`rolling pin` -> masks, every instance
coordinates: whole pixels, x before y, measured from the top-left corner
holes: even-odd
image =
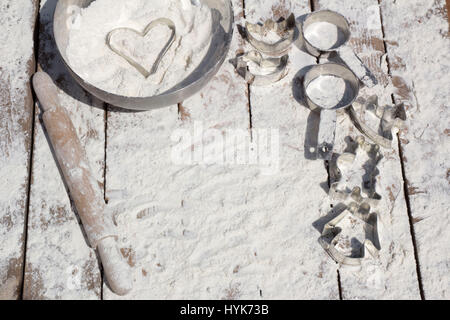
[[[111,219],[106,213],[106,204],[104,200],[103,193],[97,181],[93,176],[85,151],[81,145],[74,126],[66,110],[60,104],[57,88],[48,74],[38,71],[33,78],[33,86],[41,107],[42,119],[55,155],[72,199],[74,203],[91,247],[97,249],[107,281],[112,291],[119,295],[125,295],[131,291],[132,287],[131,269],[118,249],[116,229]]]

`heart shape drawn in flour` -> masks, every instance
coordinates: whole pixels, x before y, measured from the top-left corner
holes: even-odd
[[[135,68],[146,78],[147,78],[157,72],[160,63],[176,39],[176,27],[172,20],[165,18],[161,18],[153,21],[145,28],[143,32],[136,31],[135,29],[129,28],[117,28],[108,33],[106,41],[109,48],[115,53],[126,60],[131,65]],[[142,38],[145,38],[148,33],[154,28],[160,25],[166,25],[171,31],[171,35],[168,41],[158,55],[150,71],[148,71],[142,63],[137,60],[143,60],[143,57],[136,57],[137,54],[135,48],[122,48],[116,45],[114,40],[115,36],[119,36],[120,34],[132,32]],[[126,44],[123,40],[122,44]]]

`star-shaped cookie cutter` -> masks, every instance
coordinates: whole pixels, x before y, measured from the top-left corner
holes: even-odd
[[[379,105],[377,96],[371,96],[366,100],[362,99],[355,102],[355,105],[360,105],[360,116],[352,105],[348,110],[351,120],[360,132],[379,145],[384,148],[391,148],[393,139],[392,131],[395,129],[400,130],[404,128],[406,119],[406,111],[403,103],[393,106],[381,106]],[[367,110],[380,119],[380,124],[378,130],[378,132],[369,127],[364,120]]]
[[[296,21],[295,16],[292,12],[288,18],[279,22],[276,22],[272,19],[268,19],[262,24],[253,24],[246,21],[244,35],[246,39],[254,48],[263,53],[270,56],[279,56],[285,53],[289,50],[295,39],[296,31]],[[258,35],[262,39],[271,31],[275,32],[280,38],[280,40],[274,43],[270,43],[263,40],[258,40],[256,37]]]
[[[246,80],[249,84],[257,86],[265,86],[283,79],[287,74],[287,67],[289,59],[289,55],[285,55],[280,58],[265,58],[257,51],[251,51],[233,59],[230,61],[235,67],[239,75]],[[263,71],[263,74],[254,74],[249,69],[249,63],[254,62]]]
[[[176,39],[176,27],[173,21],[167,18],[159,18],[149,23],[146,27],[142,33],[134,29],[125,27],[121,28],[117,28],[109,32],[106,39],[106,42],[109,48],[115,53],[124,59],[138,71],[146,78],[147,78],[156,73],[161,62],[163,58],[169,50],[172,45]],[[143,66],[132,58],[125,54],[118,48],[113,45],[112,42],[114,35],[121,31],[129,31],[134,33],[142,37],[144,37],[154,28],[159,25],[164,25],[168,27],[171,31],[171,35],[168,41],[159,54],[152,67],[150,71],[149,71]]]
[[[379,242],[378,238],[377,215],[376,213],[370,213],[370,205],[367,204],[359,205],[353,202],[345,211],[327,223],[324,228],[321,236],[318,241],[330,257],[337,263],[341,265],[360,266],[369,254],[374,259],[378,259],[380,249],[374,244]],[[360,250],[360,254],[356,256],[347,256],[336,248],[338,242],[336,239],[341,232],[342,231],[338,224],[349,216],[363,222],[366,238],[363,243]]]

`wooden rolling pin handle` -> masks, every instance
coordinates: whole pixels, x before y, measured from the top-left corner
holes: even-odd
[[[105,272],[108,283],[114,292],[120,295],[128,293],[132,287],[131,270],[129,266],[121,255],[116,243],[117,233],[111,218],[106,215],[106,205],[103,197],[103,193],[99,186],[97,181],[93,176],[83,147],[82,147],[74,126],[67,112],[59,103],[57,88],[47,73],[39,72],[33,76],[33,86],[40,103],[43,113],[42,118],[52,147],[78,213],[91,246],[98,250]]]
[[[66,110],[61,106],[59,102],[57,89],[52,80],[46,73],[39,72],[34,75],[33,82],[34,88],[41,105],[43,112],[42,118],[50,141],[54,152],[75,205],[90,243],[93,248],[97,247],[99,241],[108,237],[116,237],[115,230],[112,220],[105,216],[105,204],[102,191],[93,175],[83,147],[82,147],[75,128]]]

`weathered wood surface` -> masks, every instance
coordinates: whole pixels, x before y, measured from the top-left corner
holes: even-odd
[[[400,141],[406,178],[406,187],[410,206],[411,220],[415,237],[424,295],[426,299],[450,299],[450,293],[450,243],[447,237],[450,233],[449,200],[450,171],[449,166],[449,120],[450,72],[450,46],[448,38],[448,18],[444,0],[430,1],[420,4],[412,1],[404,2],[384,0],[381,7],[384,25],[389,65],[396,89],[395,96],[396,102],[406,102],[409,121],[407,129],[401,132]]]
[[[320,235],[320,227],[315,223],[319,218],[319,211],[322,200],[328,195],[321,186],[327,181],[328,175],[323,161],[315,159],[310,153],[313,140],[311,132],[317,125],[318,115],[310,111],[301,100],[301,78],[306,67],[316,64],[315,58],[293,46],[289,53],[290,57],[289,74],[280,82],[264,87],[250,86],[250,101],[252,114],[253,138],[258,145],[263,146],[267,138],[261,135],[261,130],[276,130],[279,136],[269,135],[272,139],[276,139],[279,156],[270,175],[258,175],[252,184],[255,196],[249,199],[248,208],[254,211],[255,223],[261,218],[264,223],[260,225],[260,266],[264,271],[257,274],[265,299],[339,299],[339,289],[335,262],[330,259],[317,241]],[[310,12],[309,2],[305,1],[283,1],[276,4],[272,1],[262,0],[260,1],[246,1],[246,19],[252,23],[260,23],[267,19],[286,18],[292,11],[298,19]],[[277,275],[267,278],[267,274]],[[248,51],[253,49],[247,45]]]
[[[136,283],[131,298],[173,299],[189,297],[194,299],[260,297],[256,282],[252,285],[241,285],[239,270],[254,259],[254,253],[247,242],[247,230],[238,223],[246,218],[243,212],[246,194],[241,189],[250,173],[236,177],[236,171],[245,172],[245,167],[212,164],[204,163],[205,157],[220,157],[222,151],[214,152],[215,147],[220,145],[222,136],[229,129],[240,129],[249,136],[249,116],[245,82],[236,76],[232,65],[227,60],[217,75],[201,92],[177,106],[143,113],[122,114],[110,112],[108,117],[107,158],[107,196],[111,200],[111,195],[133,195],[127,203],[142,204],[143,211],[119,214],[118,221],[129,246],[124,252],[135,269]],[[180,161],[173,157],[172,153],[180,142],[184,144],[184,155],[191,158]],[[236,29],[228,59],[233,58],[241,43]],[[242,19],[242,1],[233,1],[236,21]],[[105,298],[115,298],[109,291],[105,291]],[[124,188],[127,192],[115,192]]]
[[[383,158],[377,167],[379,172],[376,178],[376,190],[382,197],[380,204],[372,210],[378,213],[378,221],[380,244],[381,248],[379,261],[368,262],[358,269],[342,266],[340,270],[342,293],[342,299],[420,299],[419,286],[416,270],[413,242],[411,236],[407,209],[403,191],[403,181],[397,141],[393,140],[392,149],[381,149]],[[382,56],[385,54],[379,8],[377,0],[367,0],[355,2],[349,7],[343,7],[341,1],[329,0],[317,0],[315,9],[328,9],[336,11],[344,15],[350,22],[352,34],[350,45],[375,75],[379,83],[376,87],[371,89],[365,88],[360,92],[360,97],[367,98],[372,95],[376,94],[381,104],[392,104],[387,69]],[[348,136],[355,140],[357,136],[362,135],[351,122],[347,114],[343,113],[339,116],[336,137],[336,153],[343,153],[347,146]],[[355,186],[349,186],[350,190]]]
[[[23,299],[99,299],[101,295],[101,276],[97,258],[94,250],[89,248],[72,205],[39,118],[39,108],[36,107],[33,162],[28,231],[24,292]],[[104,148],[104,112],[102,104],[95,101],[78,86],[65,69],[55,47],[52,34],[52,19],[56,1],[41,1],[40,18],[39,51],[38,63],[40,68],[51,76],[61,90],[59,95],[62,105],[68,110],[80,138],[86,149],[95,176],[99,181],[103,181]]]
[[[37,1],[27,1],[7,0],[0,3],[0,140],[0,274],[0,300],[20,298],[23,279],[24,233],[26,220],[29,176],[29,168],[31,152],[33,108],[33,100],[30,88],[30,78],[35,69],[34,56],[34,44],[33,40],[36,14],[37,10]]]
[[[134,269],[135,288],[128,298],[256,299],[261,298],[348,299],[389,298],[418,299],[423,295],[428,299],[449,299],[449,220],[446,214],[449,210],[448,125],[448,91],[449,73],[448,27],[444,0],[428,0],[426,4],[383,0],[380,7],[377,0],[358,1],[344,8],[341,1],[313,0],[313,9],[329,8],[344,14],[352,24],[353,37],[350,43],[375,74],[382,85],[372,90],[363,90],[362,96],[377,93],[382,102],[390,103],[392,91],[396,102],[406,102],[408,109],[408,126],[394,142],[392,150],[383,150],[384,158],[378,167],[377,190],[383,197],[378,208],[382,254],[379,263],[366,262],[359,270],[339,267],[327,256],[317,241],[325,221],[333,215],[327,195],[327,171],[322,161],[314,159],[311,151],[319,118],[302,104],[299,87],[303,68],[317,61],[294,47],[291,51],[290,74],[281,82],[265,88],[248,87],[228,62],[203,90],[178,106],[144,113],[123,113],[111,107],[106,115],[102,104],[85,93],[64,70],[52,41],[51,20],[56,0],[41,0],[39,66],[51,75],[61,89],[61,100],[70,113],[84,144],[96,176],[102,183],[106,159],[106,195],[111,205],[119,204],[124,209],[116,218],[122,233],[122,252]],[[36,110],[34,145],[26,254],[23,250],[31,141],[33,104],[28,84],[30,75],[34,71],[32,41],[35,2],[8,1],[0,6],[4,42],[14,43],[20,37],[28,55],[17,55],[14,50],[0,50],[3,61],[0,66],[0,106],[5,110],[0,117],[0,175],[4,181],[0,205],[0,299],[20,298],[23,262],[26,258],[23,299],[118,299],[102,282],[97,257],[87,244],[56,165]],[[237,24],[264,18],[279,18],[293,11],[298,17],[309,12],[309,1],[233,0]],[[273,138],[279,141],[279,164],[272,171],[259,161],[249,165],[249,152],[245,153],[241,164],[226,157],[224,164],[216,162],[231,134],[244,138],[236,145],[226,145],[226,150],[247,150],[250,144],[257,150]],[[336,151],[345,150],[345,138],[360,135],[345,114],[339,114]],[[251,48],[244,42],[236,29],[229,57]],[[179,146],[192,159],[180,158]],[[429,38],[422,38],[423,28],[429,30]],[[202,128],[205,136],[195,135]]]

